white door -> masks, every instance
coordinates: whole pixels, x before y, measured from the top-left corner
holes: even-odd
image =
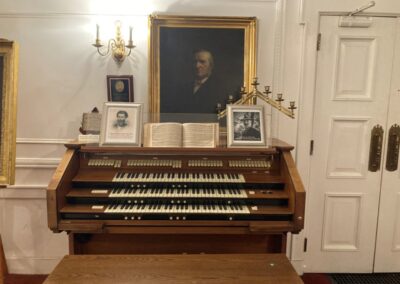
[[[400,173],[399,156],[391,154],[388,158],[389,145],[392,147],[396,145],[397,139],[400,139],[395,133],[394,129],[400,130],[400,37],[400,33],[398,32],[396,38],[396,45],[395,52],[394,67],[390,92],[390,100],[388,114],[388,120],[386,128],[386,137],[384,158],[384,162],[382,166],[382,182],[377,235],[375,263],[374,272],[400,272]],[[392,159],[393,166],[397,163],[397,169],[394,167],[387,168],[387,158]],[[397,30],[400,30],[400,19],[397,22]],[[392,129],[391,137],[388,135]]]
[[[372,272],[373,270],[382,170],[373,172],[368,170],[369,152],[372,128],[377,125],[386,128],[390,89],[397,19],[373,17],[369,19],[356,17],[366,24],[370,21],[369,27],[339,27],[340,16],[322,16],[320,24],[321,40],[318,56],[313,128],[314,151],[311,157],[310,186],[307,206],[308,230],[307,235],[308,247],[305,259],[305,271],[310,272]]]

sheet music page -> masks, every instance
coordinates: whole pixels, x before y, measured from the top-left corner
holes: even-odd
[[[183,126],[183,147],[191,147],[212,148],[217,147],[219,138],[219,125],[216,123],[184,123]]]
[[[144,147],[182,147],[182,125],[179,123],[146,123],[144,127]]]

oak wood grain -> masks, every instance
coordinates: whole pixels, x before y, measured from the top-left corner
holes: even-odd
[[[143,284],[172,283],[176,284],[185,283],[231,283],[296,284],[303,283],[290,264],[285,255],[281,254],[258,254],[224,255],[219,254],[213,255],[201,254],[197,255],[116,255],[112,256],[106,255],[75,255],[65,256],[44,283],[49,284],[101,283],[130,283]]]

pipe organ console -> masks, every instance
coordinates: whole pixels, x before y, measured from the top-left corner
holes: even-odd
[[[246,253],[281,252],[285,250],[287,232],[297,233],[303,228],[305,195],[304,189],[290,153],[292,147],[275,139],[273,146],[265,148],[215,148],[211,149],[191,148],[153,148],[101,147],[86,145],[70,144],[47,189],[48,213],[48,226],[55,232],[67,231],[69,236],[71,254],[178,253]]]

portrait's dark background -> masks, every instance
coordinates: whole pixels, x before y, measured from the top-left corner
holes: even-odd
[[[229,94],[233,95],[235,99],[239,98],[240,87],[243,86],[244,74],[244,29],[214,28],[192,28],[160,27],[160,113],[180,113],[197,112],[189,103],[193,98],[193,87],[194,75],[193,60],[194,52],[199,49],[206,49],[212,53],[214,60],[214,66],[212,74],[213,80],[217,80],[219,87],[217,98],[204,97],[208,104],[207,111],[201,110],[199,112],[216,113],[216,102],[221,103],[224,109]],[[189,89],[184,86],[190,86],[191,91],[186,91]]]

